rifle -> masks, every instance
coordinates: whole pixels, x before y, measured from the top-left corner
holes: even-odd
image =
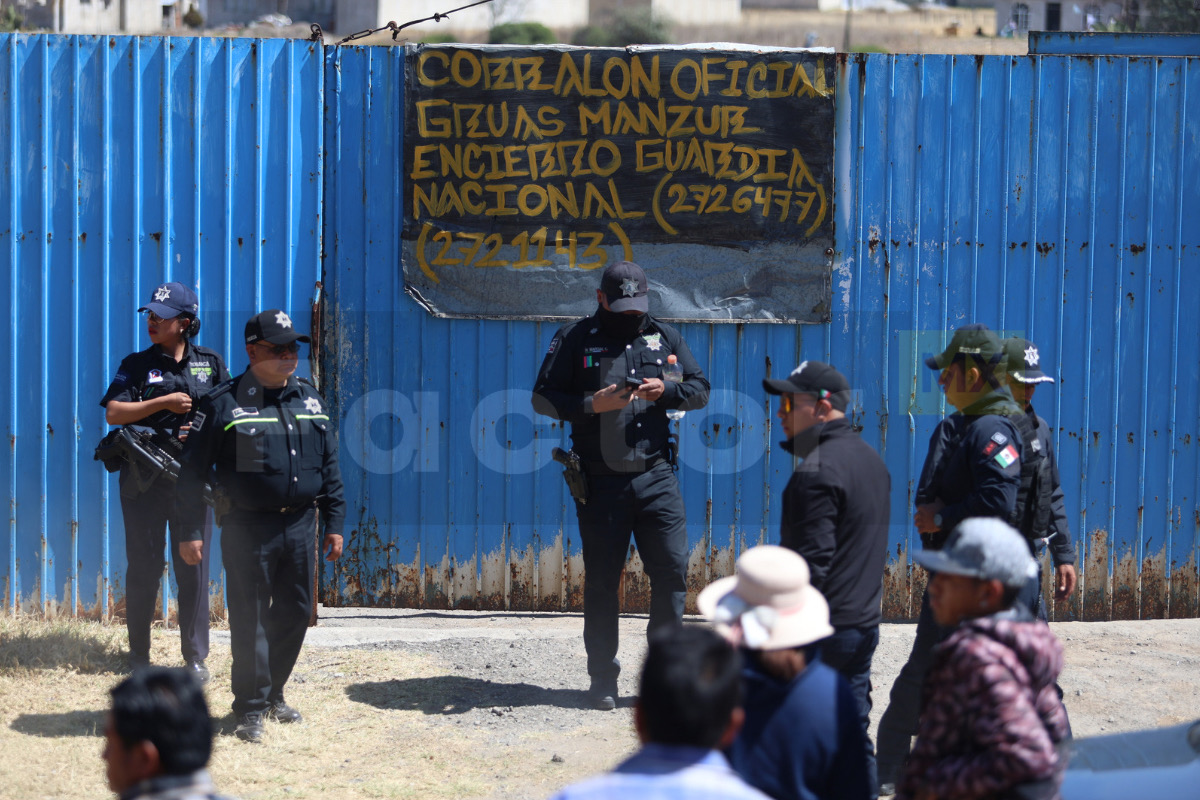
[[[181,472],[179,457],[182,451],[182,442],[173,437],[155,434],[132,427],[122,427],[113,430],[103,438],[94,453],[94,460],[101,461],[109,472],[118,471],[123,461],[131,465],[131,473],[139,494],[148,491],[161,476],[173,483],[177,482]],[[213,508],[218,522],[231,510],[231,502],[227,493],[219,486],[212,486],[205,482],[202,495],[204,502]]]
[[[582,470],[581,459],[579,455],[573,451],[565,451],[558,447],[554,447],[552,451],[553,459],[564,466],[563,476],[572,497],[581,504],[586,504],[588,499],[588,489],[586,475]]]

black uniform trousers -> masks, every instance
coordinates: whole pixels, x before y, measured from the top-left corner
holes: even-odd
[[[222,554],[225,571],[232,659],[231,680],[234,713],[264,712],[272,702],[283,701],[283,690],[301,650],[312,610],[312,584],[315,566],[315,507],[289,512],[232,512],[222,526]]]
[[[588,473],[589,495],[587,504],[576,503],[585,569],[584,602],[584,639],[590,677],[602,681],[615,680],[619,670],[617,655],[620,576],[627,560],[631,531],[651,586],[651,603],[647,635],[662,627],[681,624],[686,594],[687,534],[684,507],[674,469],[665,461],[642,473],[620,474]]]
[[[876,754],[879,785],[897,783],[911,748],[912,738],[917,733],[925,678],[932,660],[933,648],[948,637],[955,627],[940,626],[934,619],[930,604],[929,594],[927,589],[923,594],[913,647],[891,690],[889,704],[881,719],[877,733]]]
[[[150,632],[164,568],[164,550],[168,525],[171,533],[171,559],[178,588],[178,621],[181,637],[181,651],[185,662],[204,661],[209,653],[209,559],[212,530],[211,512],[205,513],[202,559],[198,565],[189,565],[180,558],[176,537],[181,528],[175,509],[174,487],[164,481],[158,481],[146,492],[133,496],[120,496],[125,532],[127,564],[126,579],[126,618],[131,658],[136,661],[148,661],[150,652]]]
[[[872,708],[871,685],[871,669],[874,655],[879,641],[879,625],[862,627],[836,627],[834,634],[820,642],[820,659],[845,677],[850,686],[858,706],[866,744],[866,759],[869,785],[873,791],[878,784],[874,748],[869,736],[870,714]]]

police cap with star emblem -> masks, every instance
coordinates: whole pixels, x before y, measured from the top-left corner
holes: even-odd
[[[198,310],[198,301],[195,292],[183,284],[176,282],[169,282],[159,286],[154,290],[150,303],[138,309],[138,313],[149,311],[164,319],[172,319],[182,313],[188,314],[195,318]]]
[[[1041,357],[1037,348],[1031,341],[1018,337],[1014,337],[1004,340],[1006,372],[1016,380],[1024,384],[1049,383],[1054,383],[1055,379],[1044,372],[1040,367]]]
[[[612,264],[605,269],[602,276],[600,288],[606,297],[610,310],[619,313],[631,310],[648,312],[648,283],[644,272],[640,266],[635,263],[627,261],[620,261]]]
[[[311,341],[309,336],[296,332],[291,319],[286,313],[279,309],[268,309],[251,318],[245,325],[245,343],[250,344],[262,341],[273,344],[281,345],[297,341],[307,343]]]
[[[774,395],[802,393],[811,395],[819,399],[828,399],[834,410],[845,411],[850,395],[850,388],[846,377],[832,366],[818,361],[806,360],[793,370],[786,379],[763,379],[763,387],[770,394]]]

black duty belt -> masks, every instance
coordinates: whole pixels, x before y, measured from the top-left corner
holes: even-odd
[[[637,475],[645,473],[658,466],[667,462],[666,458],[658,456],[646,460],[640,469],[615,469],[604,462],[583,462],[582,466],[585,473],[590,475],[607,476]],[[623,464],[634,465],[638,462],[619,462]]]
[[[232,513],[236,514],[259,515],[286,515],[295,513],[315,507],[317,501],[313,500],[306,502],[288,506],[260,508],[252,508],[236,506],[232,509]]]

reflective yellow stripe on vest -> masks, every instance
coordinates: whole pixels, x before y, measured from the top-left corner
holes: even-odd
[[[260,422],[279,422],[278,417],[265,418],[267,417],[248,417],[233,420],[224,427],[223,431],[228,431],[231,427],[245,423]]]

